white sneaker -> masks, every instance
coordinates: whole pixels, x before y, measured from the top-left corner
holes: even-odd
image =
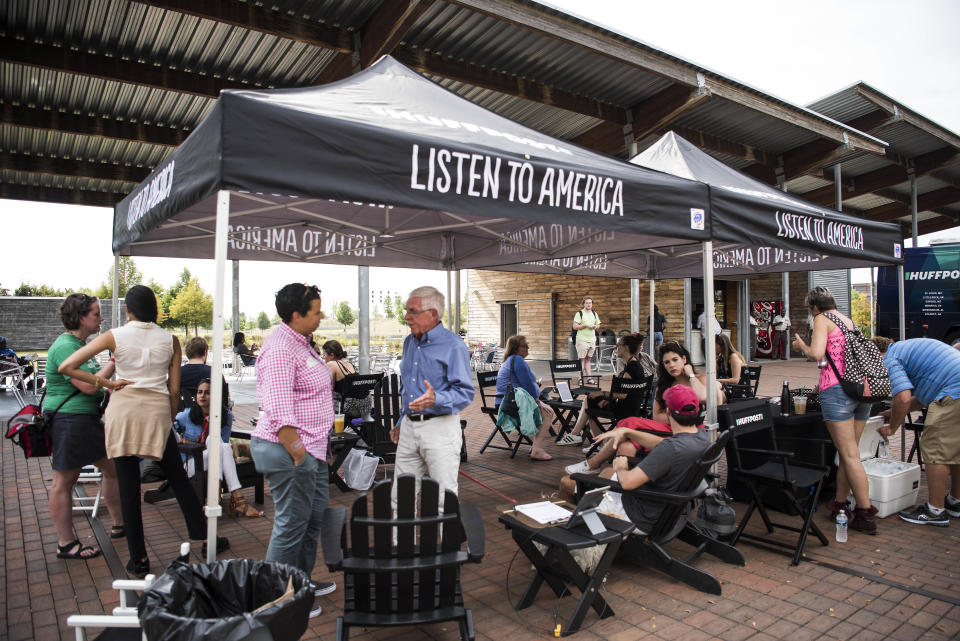
[[[309,614],[309,618],[315,618],[322,614],[322,606],[318,605],[315,605],[311,610]]]
[[[556,445],[563,446],[576,445],[580,445],[583,441],[583,436],[578,434],[566,433],[560,440],[556,442]]]
[[[582,452],[585,454],[589,453],[590,451],[594,449],[595,442],[592,442],[587,444],[582,448]],[[600,447],[598,445],[595,450],[599,451]]]
[[[565,467],[565,472],[569,475],[580,473],[587,474],[598,474],[601,469],[591,469],[587,460],[585,460],[578,463],[572,464]]]

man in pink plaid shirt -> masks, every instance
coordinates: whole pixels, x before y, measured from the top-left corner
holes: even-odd
[[[276,295],[276,308],[282,322],[265,340],[256,363],[258,401],[263,413],[251,437],[251,450],[257,469],[266,476],[275,505],[274,523],[266,557],[267,561],[285,563],[304,570],[309,577],[314,567],[323,514],[329,502],[329,475],[326,459],[329,435],[334,418],[331,377],[328,369],[308,341],[322,319],[320,292],[316,287],[293,283],[283,287]],[[336,587],[333,582],[311,582],[316,597],[333,592]],[[315,607],[310,616],[320,615],[321,607]]]

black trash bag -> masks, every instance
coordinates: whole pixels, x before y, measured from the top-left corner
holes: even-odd
[[[298,639],[305,633],[315,597],[307,575],[301,570],[285,564],[248,559],[230,559],[210,564],[189,564],[177,561],[171,564],[149,589],[145,590],[138,606],[141,627],[150,641],[197,640],[237,641],[249,638],[271,638],[277,641]],[[292,598],[254,614],[253,610],[282,596],[286,590],[288,579],[292,579],[294,594]]]

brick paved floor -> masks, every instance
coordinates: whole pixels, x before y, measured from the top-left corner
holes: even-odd
[[[636,639],[806,640],[811,639],[960,639],[960,575],[960,521],[947,528],[911,526],[894,517],[881,520],[876,538],[851,532],[849,543],[824,547],[815,541],[808,543],[806,561],[793,568],[786,556],[742,543],[747,565],[741,569],[705,557],[697,562],[724,582],[722,596],[706,595],[622,559],[615,562],[603,590],[617,616],[599,621],[592,612],[575,639],[624,641]],[[2,447],[4,553],[0,576],[0,640],[73,638],[65,623],[68,614],[110,611],[116,597],[110,586],[113,571],[120,578],[127,555],[123,541],[101,540],[102,545],[116,544],[116,554],[84,562],[55,559],[56,538],[47,508],[46,489],[51,475],[48,459],[25,460],[6,439]],[[464,566],[463,577],[466,602],[473,609],[478,639],[522,641],[552,637],[555,614],[564,622],[573,608],[570,598],[559,601],[543,590],[533,606],[521,613],[511,609],[532,573],[496,517],[504,500],[469,480],[461,479],[460,498],[478,504],[484,517],[488,552],[482,564]],[[501,450],[477,454],[492,424],[475,403],[465,413],[470,459],[461,470],[520,502],[535,500],[554,491],[564,465],[579,459],[578,448],[550,447],[553,462],[531,462],[523,452],[513,461]],[[150,561],[157,570],[174,558],[186,529],[174,501],[143,507]],[[262,559],[269,538],[273,506],[268,493],[265,519],[222,519],[220,527],[233,546],[222,558],[245,556]],[[794,386],[813,383],[817,372],[811,364],[796,361],[765,363],[761,394],[777,394],[784,378]],[[456,625],[444,624],[415,629],[354,631],[353,637],[375,639],[457,639]],[[334,639],[336,617],[342,606],[342,590],[320,599],[325,614],[312,621],[305,639]],[[91,543],[102,526],[78,516],[74,521],[80,537]],[[346,506],[357,494],[331,489],[332,502]],[[341,580],[318,562],[313,578]],[[255,405],[237,406],[238,421],[255,413]],[[817,520],[832,534],[832,527],[820,513]],[[104,526],[111,525],[104,510]]]

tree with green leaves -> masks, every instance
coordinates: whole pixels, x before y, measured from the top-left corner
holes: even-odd
[[[59,289],[46,285],[33,285],[26,283],[21,283],[21,285],[15,289],[14,296],[33,297],[62,297],[72,292],[72,290],[66,289]]]
[[[344,330],[356,320],[356,316],[347,301],[341,301],[336,308],[335,315],[338,322],[344,326]]]
[[[386,318],[393,318],[395,315],[393,302],[392,297],[388,294],[384,300],[384,314]]]
[[[256,325],[258,329],[265,330],[271,328],[271,323],[270,319],[265,311],[261,311],[258,315]]]
[[[401,325],[406,326],[407,324],[405,317],[406,310],[405,309],[405,304],[398,293],[394,298],[394,304],[395,316],[397,320]]]
[[[851,290],[851,318],[860,329],[865,337],[871,338],[870,315],[870,301],[869,297],[856,290]]]
[[[119,262],[118,297],[123,298],[131,287],[142,282],[143,276],[137,267],[132,257],[128,256],[119,256]],[[114,269],[112,265],[108,272],[107,278],[99,287],[94,295],[102,299],[112,299],[113,290]]]
[[[187,286],[181,290],[171,304],[170,311],[172,318],[189,333],[189,328],[192,324],[197,336],[199,327],[212,325],[213,305],[213,297],[203,291],[196,279],[191,279]]]

